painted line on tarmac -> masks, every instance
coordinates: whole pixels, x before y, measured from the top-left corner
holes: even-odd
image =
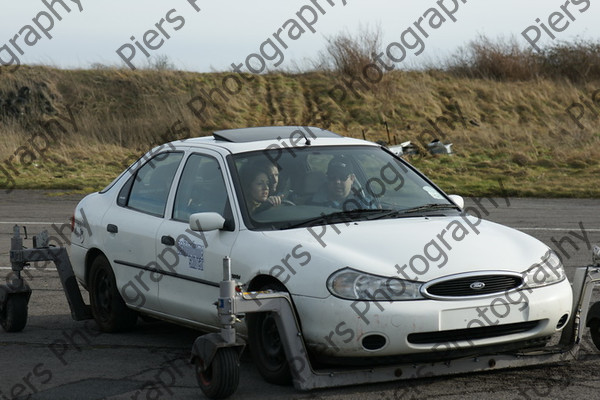
[[[29,221],[25,222],[21,221],[9,222],[11,221],[0,221],[0,224],[5,225],[46,225],[59,224],[63,224],[60,222],[47,222]]]
[[[516,229],[520,230],[541,231],[581,231],[581,227],[561,228],[538,228],[518,227],[513,228]],[[584,228],[586,232],[600,232],[600,229],[590,228]]]
[[[49,270],[57,270],[56,267],[45,266],[43,269],[44,271]],[[0,267],[0,270],[12,270],[12,268],[10,267]],[[36,269],[35,267],[33,268],[27,268],[23,270],[32,270]]]

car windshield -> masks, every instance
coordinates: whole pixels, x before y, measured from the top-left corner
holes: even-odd
[[[399,158],[376,146],[307,146],[300,148],[281,148],[238,154],[233,156],[237,177],[236,182],[238,199],[247,224],[250,229],[289,229],[297,227],[350,221],[408,217],[423,215],[441,215],[457,212],[458,208],[438,189]]]

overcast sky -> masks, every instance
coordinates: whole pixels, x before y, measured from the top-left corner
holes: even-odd
[[[360,24],[382,27],[384,47],[392,42],[401,42],[402,33],[410,26],[423,40],[424,48],[417,58],[414,54],[416,50],[408,51],[405,65],[435,60],[448,54],[482,34],[492,38],[513,35],[524,45],[529,45],[521,33],[533,24],[529,32],[532,41],[540,45],[554,42],[540,24],[559,40],[571,40],[577,36],[595,40],[600,39],[600,5],[589,0],[573,0],[565,7],[565,0],[464,0],[446,0],[440,4],[435,0],[343,0],[338,0],[275,0],[235,1],[183,0],[61,0],[71,9],[69,13],[56,1],[54,8],[60,19],[44,5],[56,0],[0,0],[0,61],[5,64],[17,57],[22,64],[45,64],[68,68],[87,68],[93,63],[124,66],[123,56],[133,65],[140,67],[147,64],[146,50],[151,56],[166,55],[177,69],[196,71],[229,70],[232,62],[243,63],[249,54],[260,53],[260,45],[270,38],[277,44],[273,36],[291,18],[299,23],[292,34],[297,38],[291,39],[288,32],[295,25],[289,22],[278,37],[286,44],[287,50],[278,42],[284,61],[277,67],[267,61],[269,69],[290,68],[306,59],[315,59],[318,51],[324,48],[325,38],[341,31],[355,32]],[[305,5],[310,5],[319,19],[310,28],[297,14]],[[438,17],[429,24],[435,13],[431,8],[436,8],[446,21],[442,25]],[[315,17],[306,6],[302,15],[307,22]],[[441,6],[452,12],[454,1],[458,1],[459,9],[450,16]],[[425,15],[420,32],[413,24]],[[153,47],[159,47],[153,51],[143,44],[144,36]],[[132,35],[145,50],[135,46]],[[161,31],[155,26],[163,19]],[[122,49],[122,58],[115,51]],[[300,35],[299,25],[305,32]],[[539,42],[534,39],[539,32]]]

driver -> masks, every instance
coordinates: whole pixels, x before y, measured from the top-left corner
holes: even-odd
[[[253,214],[266,208],[272,206],[268,201],[270,186],[270,182],[267,172],[256,165],[247,165],[240,171],[240,175],[243,187],[243,191],[245,195],[247,208],[251,214]]]
[[[374,200],[368,198],[360,188],[355,185],[356,177],[352,169],[351,163],[343,155],[334,157],[328,164],[327,173],[327,181],[325,190],[316,193],[309,202],[310,204],[339,209],[346,211],[361,209],[372,209],[376,208]]]

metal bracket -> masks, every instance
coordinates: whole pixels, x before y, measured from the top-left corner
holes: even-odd
[[[85,304],[82,296],[70,262],[66,248],[62,247],[55,247],[51,248],[47,247],[48,241],[48,234],[46,230],[43,231],[37,236],[36,245],[47,245],[44,247],[35,247],[31,249],[24,249],[19,227],[15,225],[13,228],[13,235],[11,242],[10,258],[12,269],[15,273],[16,277],[12,282],[7,285],[0,285],[6,293],[27,293],[31,296],[31,290],[24,280],[21,276],[21,272],[26,265],[30,262],[49,261],[53,261],[56,266],[61,282],[64,291],[71,310],[72,319],[79,321],[93,318],[90,306]]]
[[[33,247],[36,248],[45,248],[49,247],[49,240],[48,231],[44,230],[34,237],[33,235]]]

